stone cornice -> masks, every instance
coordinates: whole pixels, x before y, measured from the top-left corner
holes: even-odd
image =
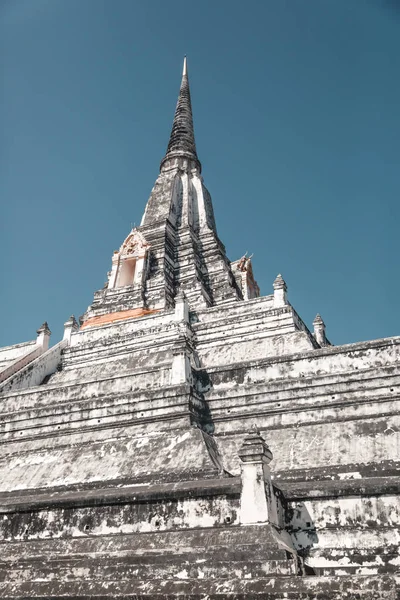
[[[104,505],[127,504],[187,498],[188,494],[192,498],[199,498],[224,495],[239,496],[241,487],[240,477],[226,477],[228,478],[195,480],[163,483],[156,484],[128,485],[121,487],[106,488],[97,486],[92,489],[88,488],[83,490],[56,490],[38,492],[33,490],[29,495],[0,495],[0,514],[33,511],[56,508],[73,508]]]

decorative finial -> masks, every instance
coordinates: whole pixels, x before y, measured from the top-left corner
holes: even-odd
[[[314,330],[314,337],[318,344],[322,347],[329,345],[329,343],[327,340],[325,330],[325,324],[320,314],[317,314],[313,322]]]
[[[36,342],[37,346],[41,347],[44,352],[48,349],[49,345],[49,341],[51,333],[47,322],[44,322],[41,327],[37,330],[37,337]]]
[[[250,430],[244,438],[242,445],[239,451],[239,456],[242,461],[246,462],[252,457],[256,454],[258,454],[263,457],[268,464],[272,459],[273,455],[267,443],[261,434],[257,426],[253,425]]]
[[[287,290],[287,286],[281,274],[278,274],[275,280],[274,279],[273,287],[275,290],[278,289],[283,289]]]
[[[185,76],[187,75],[187,58],[185,54],[184,58],[183,67],[183,71],[182,75]]]
[[[51,332],[49,328],[48,323],[45,321],[37,331],[37,334],[43,333],[44,334],[51,334]]]
[[[71,315],[67,321],[64,325],[65,326],[69,325],[70,326],[76,328],[80,327],[79,326],[74,315]]]
[[[318,313],[315,318],[313,322],[313,325],[321,325],[325,326],[325,324],[320,314]]]
[[[72,333],[78,331],[79,327],[74,315],[71,315],[69,319],[64,324],[64,334],[63,339],[68,341],[68,344],[72,343],[71,342]]]
[[[286,295],[287,291],[287,286],[281,274],[278,274],[273,284],[274,294],[274,308],[280,308],[285,306],[288,304]]]

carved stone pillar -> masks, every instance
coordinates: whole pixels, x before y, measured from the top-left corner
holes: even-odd
[[[136,262],[135,269],[134,279],[133,283],[138,285],[142,285],[143,281],[143,276],[145,265],[145,256],[144,254],[141,256],[139,256]]]
[[[116,280],[118,272],[119,260],[119,252],[115,251],[112,257],[112,266],[109,280],[108,285],[108,289],[113,289],[116,285]]]
[[[239,451],[239,457],[241,461],[241,473],[242,485],[240,515],[240,520],[242,524],[268,523],[278,524],[277,509],[271,479],[269,464],[273,457],[272,453],[267,444],[258,431],[255,431],[246,436],[242,446]]]
[[[172,368],[171,381],[172,384],[182,384],[186,383],[192,386],[193,380],[191,367],[190,360],[190,352],[186,349],[178,349],[173,352]]]
[[[182,322],[189,323],[189,308],[187,300],[185,294],[181,291],[175,296],[175,313],[174,317],[177,322]]]

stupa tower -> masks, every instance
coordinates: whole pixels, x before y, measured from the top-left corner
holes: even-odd
[[[0,349],[0,597],[5,599],[148,600],[184,599],[323,600],[395,600],[398,596],[400,488],[400,337],[331,346],[322,316],[316,315],[312,333],[288,301],[288,287],[281,274],[272,282],[270,295],[261,297],[247,255],[230,264],[217,234],[210,195],[204,186],[195,141],[186,60],[171,135],[140,226],[132,230],[112,258],[109,277],[78,325],[73,315],[65,322],[63,339],[51,347],[47,322],[38,329],[36,339]]]
[[[174,299],[178,291],[183,291],[192,307],[207,307],[217,305],[227,301],[243,299],[243,289],[233,272],[224,247],[217,234],[211,197],[203,182],[201,167],[196,148],[187,62],[185,57],[180,88],[170,137],[166,153],[161,162],[159,175],[151,192],[140,226],[132,230],[112,259],[112,266],[106,287],[96,293],[94,302],[83,318],[85,322],[100,316],[105,321],[104,315],[120,313],[119,318],[132,316],[132,309],[137,315],[174,306]],[[253,290],[253,297],[257,292],[256,283]]]

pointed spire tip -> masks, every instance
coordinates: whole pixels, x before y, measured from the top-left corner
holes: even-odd
[[[194,134],[192,111],[189,84],[189,80],[187,74],[187,59],[185,55],[183,66],[183,73],[171,133],[166,154],[161,162],[160,168],[162,169],[164,164],[171,159],[184,159],[194,162],[201,173],[201,165],[197,155]]]

